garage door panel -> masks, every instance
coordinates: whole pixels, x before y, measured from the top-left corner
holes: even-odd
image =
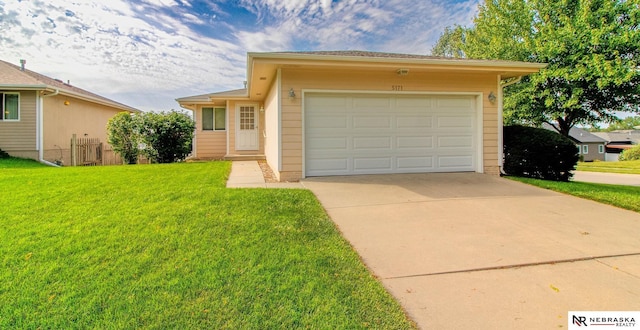
[[[360,128],[368,128],[387,129],[392,127],[391,122],[391,116],[353,116],[353,128],[359,129]]]
[[[453,170],[451,171],[460,170],[465,170],[469,171],[473,170],[473,159],[471,156],[461,155],[456,156],[438,156],[438,168],[444,170]]]
[[[305,176],[364,174],[461,171],[474,171],[476,164],[476,117],[474,96],[393,95],[339,94],[324,94],[319,93],[305,95]]]
[[[318,175],[337,174],[343,173],[349,170],[348,165],[350,161],[348,157],[344,157],[342,158],[324,158],[308,159],[306,164],[307,170],[318,173]]]
[[[353,137],[353,151],[367,150],[371,150],[375,149],[376,150],[383,151],[391,150],[392,144],[391,137]]]
[[[366,96],[364,97],[352,97],[352,103],[354,112],[362,112],[366,111],[371,112],[377,112],[386,113],[391,107],[391,100],[386,97],[378,97]]]
[[[474,144],[473,143],[473,136],[442,136],[438,138],[437,148],[473,148]]]
[[[405,149],[428,148],[433,148],[433,136],[401,136],[396,138],[397,143],[396,144],[399,150]]]
[[[472,108],[472,99],[468,97],[464,98],[452,96],[448,97],[438,97],[436,100],[436,108],[441,109],[446,109],[447,112],[457,111],[462,112],[469,112],[469,109]]]
[[[402,171],[413,171],[411,170],[420,171],[424,171],[425,169],[429,169],[434,170],[434,157],[430,156],[424,156],[420,157],[412,156],[407,156],[405,157],[397,157],[396,161],[398,169]]]
[[[353,169],[355,172],[370,173],[370,171],[376,171],[378,172],[383,171],[388,172],[392,171],[392,167],[393,161],[392,157],[361,157],[363,158],[354,157],[353,161],[354,167]]]
[[[433,127],[433,120],[432,116],[396,116],[396,127],[399,129],[425,129]]]
[[[401,111],[410,110],[414,109],[429,110],[432,106],[432,102],[433,104],[432,98],[428,97],[422,97],[418,98],[414,97],[398,97],[395,104],[397,109]]]
[[[348,143],[349,138],[345,137],[317,137],[315,138],[309,139],[309,142],[307,142],[307,148],[315,150],[342,150],[347,151]]]
[[[471,129],[474,124],[472,118],[467,116],[461,117],[463,116],[449,117],[442,116],[437,118],[437,128],[454,128]]]
[[[313,116],[307,119],[309,128],[322,128],[333,129],[348,128],[348,117],[345,115],[335,115],[333,116]]]

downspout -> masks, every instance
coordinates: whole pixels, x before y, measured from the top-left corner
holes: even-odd
[[[55,91],[51,94],[45,94],[41,95],[37,94],[37,103],[36,101],[37,109],[37,138],[39,158],[39,162],[51,166],[56,167],[60,167],[59,165],[49,162],[44,159],[44,116],[43,112],[44,108],[44,102],[43,98],[46,97],[55,96],[59,94],[59,90],[55,88]]]
[[[508,174],[504,171],[504,160],[503,133],[503,100],[504,88],[517,83],[521,81],[523,76],[519,76],[515,79],[511,81],[504,83],[501,82],[501,78],[499,75],[498,78],[500,87],[498,90],[498,128],[499,126],[498,135],[498,144],[499,148],[498,152],[499,158],[499,167],[500,175],[504,175]]]

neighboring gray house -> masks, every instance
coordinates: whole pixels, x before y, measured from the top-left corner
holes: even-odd
[[[577,145],[579,156],[580,154],[582,160],[588,162],[596,160],[602,161],[606,161],[606,148],[607,140],[593,134],[583,129],[574,126],[569,132],[569,137]],[[544,123],[543,128],[557,132],[559,131],[551,124]]]
[[[617,161],[621,152],[627,149],[631,148],[635,145],[640,144],[640,130],[615,130],[617,131],[605,132],[597,132],[591,133],[607,141],[606,150],[606,161]]]

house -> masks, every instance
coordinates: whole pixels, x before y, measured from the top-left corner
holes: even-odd
[[[74,134],[79,138],[93,138],[105,143],[107,139],[106,125],[109,119],[119,112],[139,112],[139,110],[76,87],[62,81],[50,78],[25,68],[25,61],[21,61],[21,67],[0,60],[0,97],[2,109],[0,116],[0,148],[13,156],[33,159],[45,162],[54,162],[70,165],[72,155],[70,142]]]
[[[615,130],[617,131],[605,132],[594,132],[593,134],[607,141],[606,148],[605,147],[607,161],[616,161],[619,159],[619,155],[625,150],[634,147],[634,145],[640,144],[640,130]]]
[[[428,56],[357,51],[305,52],[249,53],[247,57],[247,81],[244,89],[184,97],[176,99],[182,107],[193,111],[197,126],[194,142],[194,157],[206,159],[265,159],[279,181],[293,181],[312,176],[431,172],[477,172],[499,175],[502,156],[502,87],[517,82],[519,77],[540,71],[546,64],[503,61],[440,58]]]
[[[606,161],[606,147],[607,141],[600,137],[581,128],[573,126],[569,131],[569,137],[576,145],[582,161],[589,162],[596,160],[601,161]],[[542,127],[551,131],[558,132],[555,126],[547,123],[543,123]]]

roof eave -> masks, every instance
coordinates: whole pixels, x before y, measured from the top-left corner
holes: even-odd
[[[506,68],[528,69],[536,72],[543,68],[547,67],[547,63],[524,62],[495,60],[484,60],[454,59],[434,58],[408,58],[386,57],[354,56],[328,55],[297,54],[293,53],[273,53],[251,52],[247,54],[249,63],[257,59],[270,60],[277,60],[280,64],[282,60],[299,61],[322,61],[345,62],[369,62],[395,64],[431,65],[450,66],[463,66],[501,69]]]

